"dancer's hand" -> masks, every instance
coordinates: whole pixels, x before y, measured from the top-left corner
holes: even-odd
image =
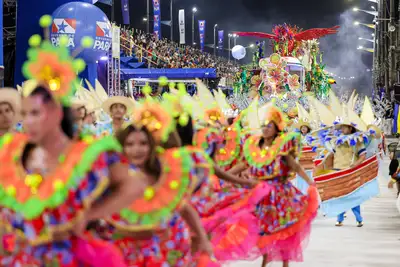
[[[259,181],[255,179],[251,178],[249,180],[248,178],[247,185],[250,187],[254,187],[258,185],[259,183]]]
[[[199,252],[203,252],[207,254],[211,257],[213,256],[213,250],[211,242],[208,240],[202,240],[198,245],[198,250]]]

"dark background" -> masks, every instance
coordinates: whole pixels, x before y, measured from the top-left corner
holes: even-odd
[[[220,29],[225,30],[225,37],[224,48],[228,49],[228,33],[236,31],[254,31],[271,32],[272,27],[277,24],[288,23],[306,29],[317,27],[331,27],[335,25],[341,25],[339,34],[322,38],[320,48],[324,53],[323,58],[327,70],[335,74],[338,82],[337,88],[349,90],[357,88],[359,92],[369,93],[371,89],[371,73],[367,71],[372,68],[372,53],[356,50],[359,45],[372,48],[372,43],[359,41],[358,37],[372,39],[371,34],[373,30],[363,27],[356,27],[352,24],[357,20],[366,23],[371,23],[373,16],[359,12],[360,13],[351,12],[354,6],[371,11],[371,5],[376,5],[366,0],[284,0],[179,0],[174,0],[174,40],[178,41],[178,9],[185,9],[186,17],[186,42],[191,44],[192,36],[192,9],[195,5],[198,9],[195,22],[195,42],[198,43],[198,31],[197,20],[202,19],[206,20],[206,44],[213,44],[213,26],[217,23]],[[131,27],[146,31],[146,24],[142,21],[146,14],[146,0],[130,0]],[[4,52],[6,76],[6,85],[12,85],[14,65],[15,46],[5,40]],[[160,0],[162,20],[170,20],[170,0]],[[114,0],[115,19],[118,24],[122,23],[121,0]],[[13,15],[4,15],[4,26],[15,24],[15,11],[10,11]],[[236,43],[247,47],[250,43],[255,43],[256,39],[246,38],[239,38]],[[111,18],[111,7],[97,2],[96,4]],[[168,26],[162,25],[162,37],[170,37],[170,30]],[[252,57],[248,56],[239,63],[248,63]],[[26,3],[32,0],[18,0],[20,5]],[[150,18],[152,18],[152,1],[150,0]],[[228,51],[224,50],[220,55],[228,56]],[[267,57],[271,52],[270,47],[266,53]],[[19,25],[19,31],[25,27]],[[212,48],[208,48],[207,52],[212,52]],[[37,29],[32,32],[37,34]],[[152,23],[149,30],[152,31]],[[36,9],[31,11],[36,13]],[[251,55],[251,50],[247,52]]]
[[[196,7],[198,11],[195,18],[195,42],[199,43],[197,20],[202,19],[206,20],[206,44],[213,44],[213,25],[218,23],[218,28],[225,31],[224,48],[228,49],[228,33],[236,31],[252,31],[271,32],[272,27],[277,24],[287,23],[292,25],[296,25],[305,30],[310,28],[331,27],[337,25],[342,26],[339,34],[326,37],[320,40],[320,47],[323,52],[323,61],[328,71],[334,73],[338,83],[337,90],[351,90],[355,87],[361,93],[369,94],[372,86],[371,76],[372,60],[372,54],[356,48],[361,45],[372,49],[372,43],[358,40],[359,36],[371,40],[373,30],[360,26],[354,26],[354,21],[359,21],[365,23],[371,23],[374,16],[359,12],[353,12],[352,8],[356,6],[362,9],[371,10],[371,6],[376,4],[363,0],[273,0],[174,0],[174,39],[178,42],[179,35],[178,22],[178,9],[185,9],[186,17],[186,42],[191,44],[192,36],[192,8]],[[130,4],[131,26],[146,31],[146,24],[142,20],[146,15],[146,0],[131,0]],[[162,20],[170,20],[170,0],[160,0]],[[121,5],[120,0],[115,0],[115,18],[118,24],[122,23]],[[251,43],[255,43],[256,39],[246,38],[239,38],[236,43],[247,47]],[[170,38],[170,27],[162,25],[162,37]],[[110,15],[111,8],[101,4],[97,5]],[[241,63],[247,63],[252,60],[249,54]],[[152,1],[150,0],[150,20],[152,17]],[[218,54],[228,57],[227,50]],[[207,52],[212,52],[212,48],[206,48]],[[271,53],[270,47],[266,55]],[[149,30],[152,31],[152,23]],[[248,54],[252,53],[249,49]]]

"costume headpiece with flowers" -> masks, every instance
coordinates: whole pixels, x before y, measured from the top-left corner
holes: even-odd
[[[219,103],[209,90],[204,83],[197,79],[196,80],[197,90],[197,94],[194,98],[196,103],[193,109],[193,115],[197,121],[198,121],[202,124],[210,125],[214,125],[218,122],[222,124],[226,124],[226,118],[223,112],[223,107],[220,106],[221,102]]]
[[[158,143],[166,142],[169,136],[176,128],[176,122],[173,116],[173,110],[174,110],[170,101],[161,101],[161,102],[150,97],[146,89],[143,89],[146,96],[142,101],[138,102],[138,104],[132,113],[131,120],[134,125],[142,127],[146,127],[151,134]]]
[[[64,105],[70,105],[70,99],[79,86],[77,75],[85,69],[86,63],[81,59],[73,59],[77,55],[85,48],[90,48],[93,44],[93,39],[89,37],[82,38],[81,48],[76,49],[71,55],[67,47],[68,41],[68,36],[61,36],[59,42],[59,47],[53,46],[49,40],[49,27],[53,21],[50,15],[45,15],[40,18],[40,25],[44,30],[45,40],[42,40],[41,36],[37,34],[33,35],[29,40],[30,48],[27,53],[28,59],[24,64],[22,70],[25,77],[28,81],[23,84],[22,89],[23,96],[27,96],[31,94],[34,89],[38,86],[42,86],[50,91],[53,97]]]
[[[271,121],[272,122],[276,125],[279,131],[283,131],[285,128],[288,120],[285,114],[277,107],[272,103],[268,103],[259,109],[258,113],[259,111],[260,126],[268,125]]]

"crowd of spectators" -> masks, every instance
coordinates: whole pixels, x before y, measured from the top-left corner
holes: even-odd
[[[165,38],[158,40],[155,35],[129,29],[122,29],[121,33],[126,43],[129,39],[129,44],[125,45],[132,47],[132,51],[137,57],[147,61],[153,68],[216,68],[218,77],[232,77],[235,73],[239,71],[239,65],[232,60],[230,62],[227,58],[217,57],[188,45],[180,45]]]

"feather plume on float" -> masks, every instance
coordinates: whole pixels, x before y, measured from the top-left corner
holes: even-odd
[[[367,128],[370,132],[372,134],[376,134],[380,137],[381,131],[379,127],[381,123],[381,119],[376,117],[375,116],[370,100],[366,97],[365,96],[362,112],[360,117],[364,122],[367,126]]]

